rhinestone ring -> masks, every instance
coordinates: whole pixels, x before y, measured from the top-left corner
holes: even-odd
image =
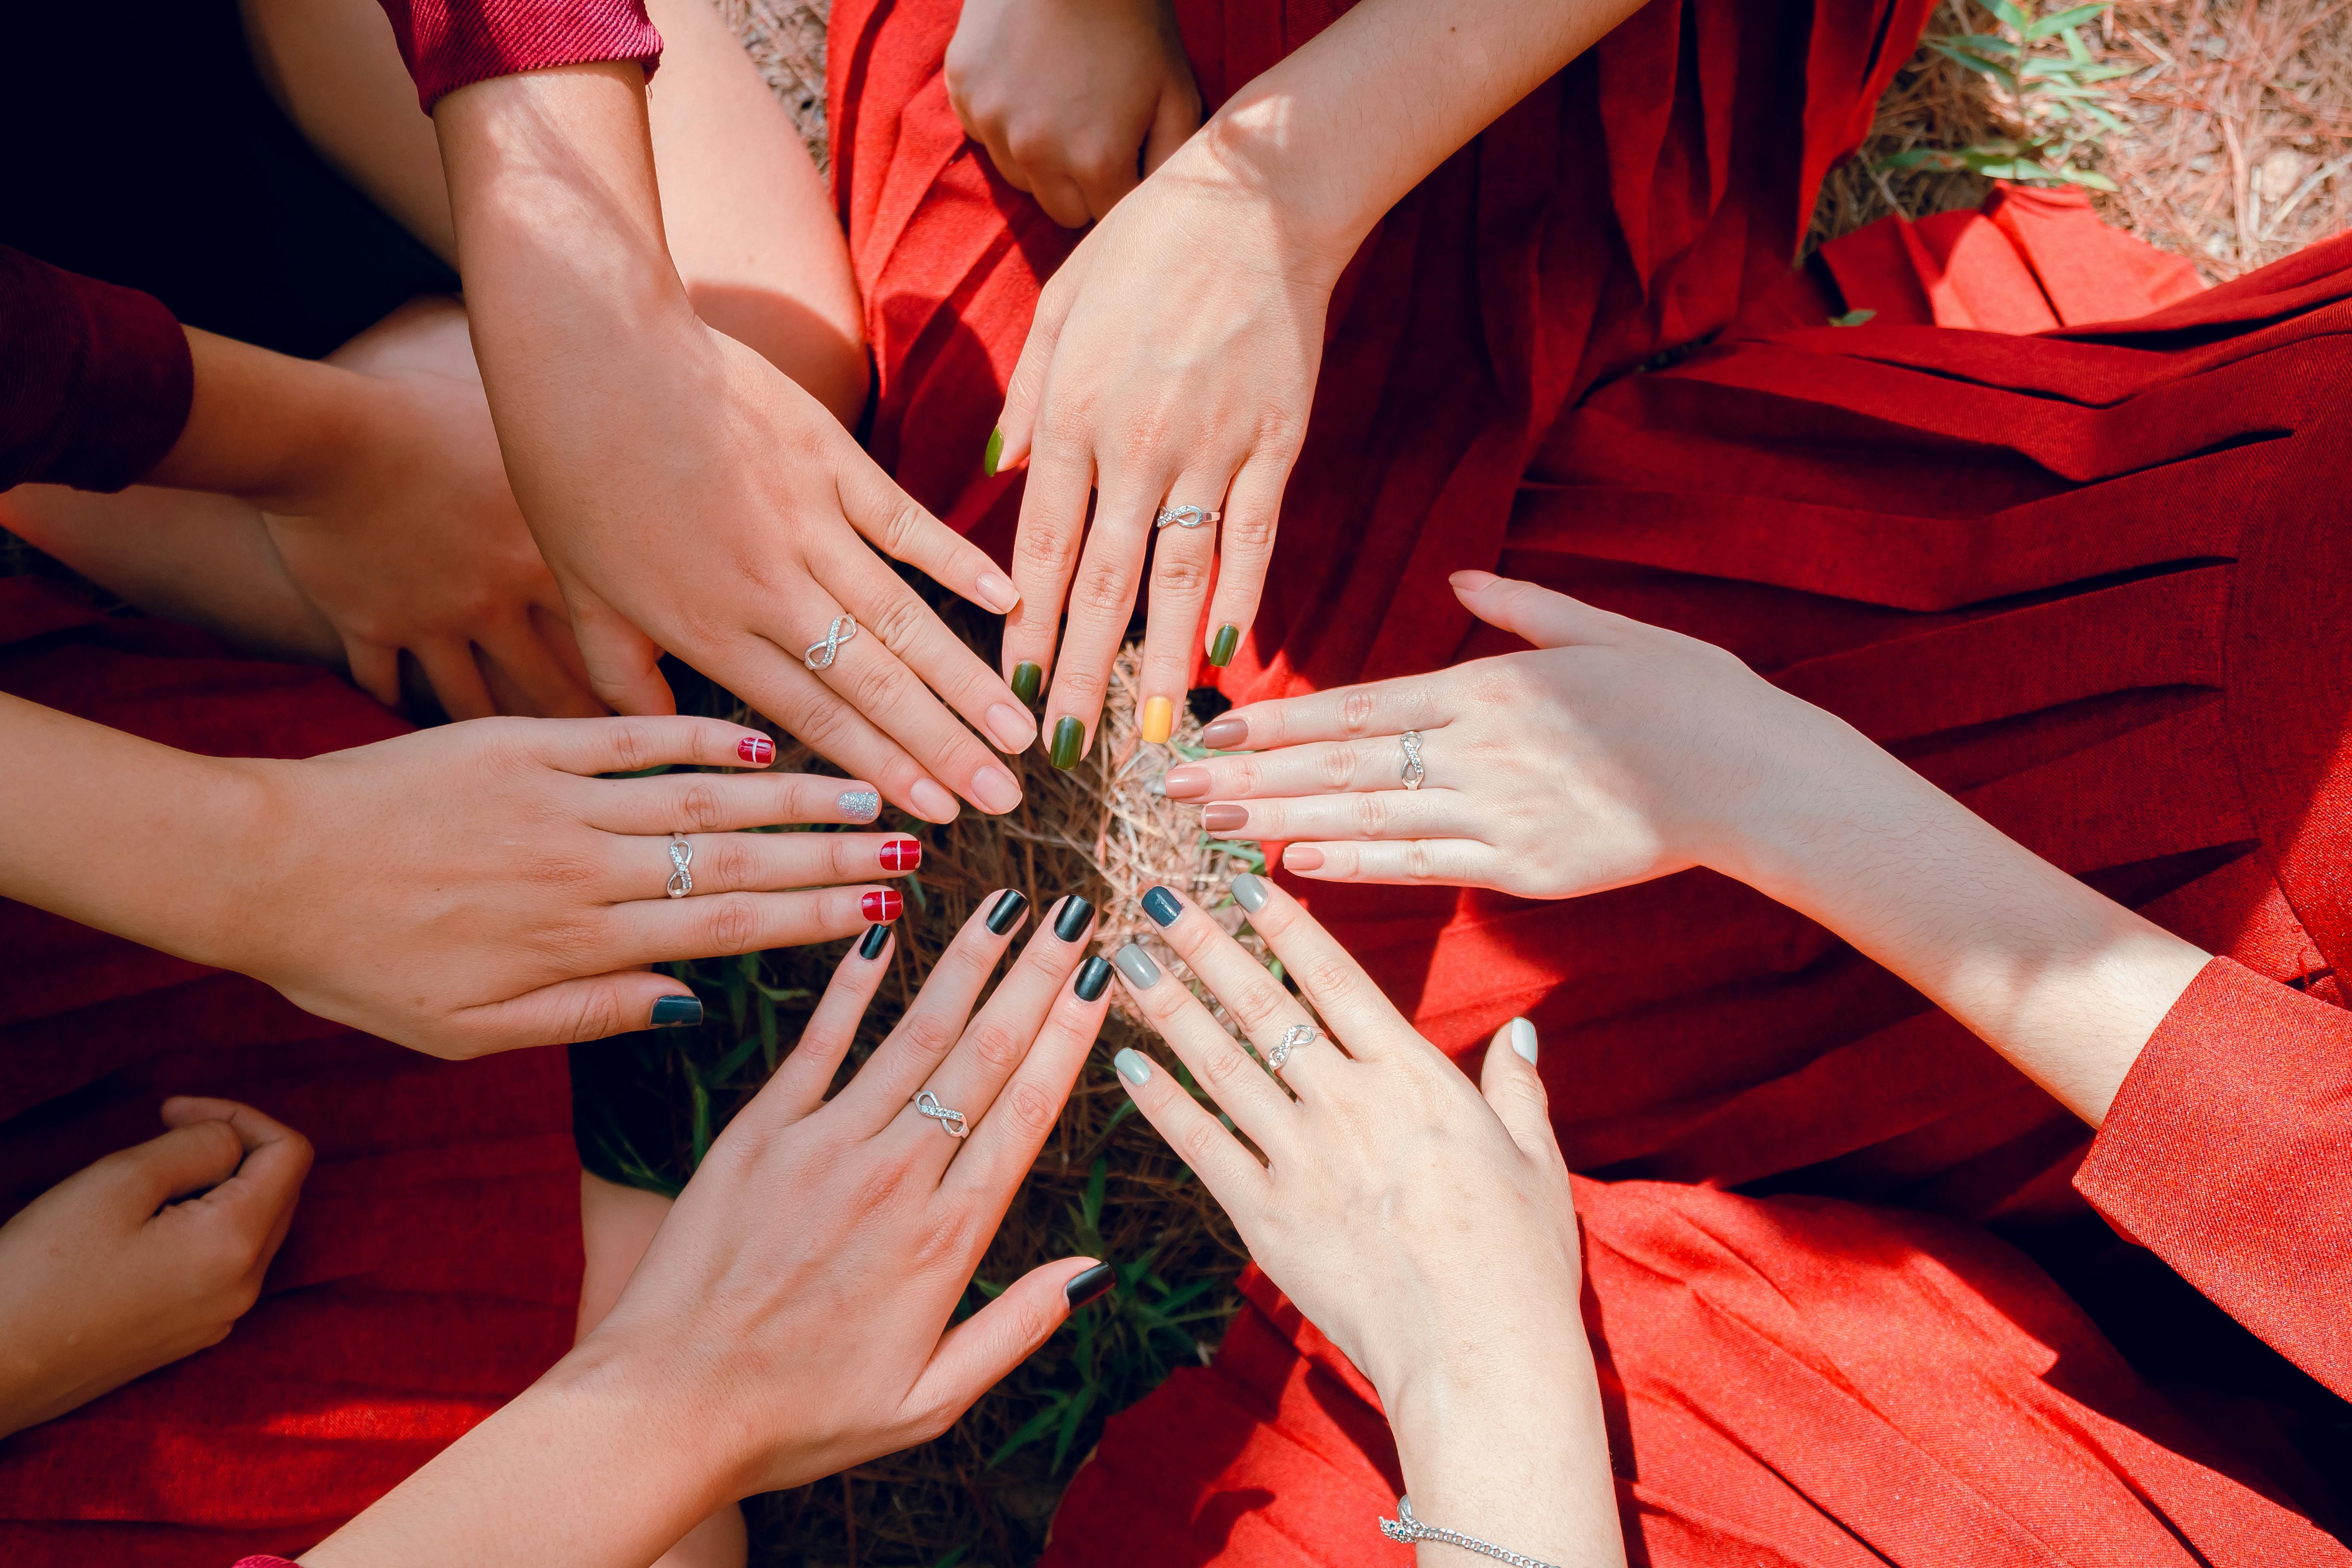
[[[951,1137],[961,1140],[968,1136],[969,1127],[963,1112],[942,1106],[934,1094],[927,1089],[918,1093],[911,1100],[919,1115],[940,1121],[942,1130]]]
[[[1399,737],[1405,755],[1400,776],[1405,791],[1417,791],[1424,782],[1425,773],[1421,749],[1423,737],[1418,731],[1406,731]]]
[[[682,898],[693,892],[694,883],[690,869],[694,851],[691,843],[680,833],[672,831],[667,849],[674,868],[666,884],[667,896],[673,899]]]
[[[825,637],[818,642],[811,644],[804,652],[804,664],[811,671],[824,671],[834,664],[840,647],[857,635],[858,628],[853,617],[845,615],[831,620]]]
[[[1266,1059],[1269,1069],[1276,1073],[1281,1072],[1295,1049],[1316,1039],[1321,1032],[1313,1026],[1307,1024],[1297,1024],[1288,1027],[1280,1040],[1267,1056]]]
[[[1218,521],[1222,516],[1221,510],[1192,506],[1160,508],[1156,514],[1155,528],[1160,529],[1172,525],[1186,529],[1195,529]]]

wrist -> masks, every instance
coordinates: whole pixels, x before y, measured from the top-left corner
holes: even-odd
[[[232,495],[265,510],[298,510],[336,473],[373,414],[365,378],[334,366],[284,355],[189,328],[187,334],[195,374],[189,416],[177,441],[142,482],[158,486]]]
[[[1352,169],[1307,154],[1286,132],[1290,105],[1279,99],[1244,95],[1224,105],[1162,167],[1153,178],[1192,182],[1234,210],[1240,224],[1259,228],[1283,260],[1286,274],[1316,283],[1326,294],[1393,200],[1351,178]]]

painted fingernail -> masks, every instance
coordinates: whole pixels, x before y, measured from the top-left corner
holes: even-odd
[[[1170,770],[1163,778],[1163,788],[1169,799],[1182,801],[1196,799],[1208,794],[1212,786],[1209,772],[1204,767],[1187,763]]]
[[[1532,1065],[1538,1061],[1538,1047],[1537,1033],[1531,1023],[1523,1017],[1512,1019],[1506,1026],[1506,1033],[1511,1048],[1527,1062]]]
[[[984,767],[975,773],[971,786],[974,798],[983,810],[992,815],[1001,816],[1010,812],[1021,805],[1020,786],[1008,771],[992,765]]]
[[[1138,989],[1146,989],[1156,984],[1160,973],[1149,955],[1138,945],[1129,942],[1114,954],[1113,960],[1122,975]]]
[[[1132,1086],[1139,1086],[1149,1081],[1151,1075],[1150,1063],[1140,1053],[1131,1048],[1123,1048],[1114,1057],[1114,1065],[1120,1077]]]
[[[1202,733],[1202,743],[1213,750],[1230,750],[1245,746],[1247,742],[1247,727],[1245,720],[1228,716],[1215,719],[1204,728]]]
[[[1071,1310],[1075,1310],[1098,1299],[1111,1290],[1116,1285],[1116,1274],[1110,1263],[1097,1263],[1071,1279],[1065,1286],[1066,1299]]]
[[[870,925],[856,950],[861,958],[870,961],[879,959],[889,941],[890,928],[884,924]]]
[[[1172,730],[1173,706],[1169,698],[1153,696],[1145,702],[1140,720],[1140,736],[1145,742],[1164,744],[1168,740]]]
[[[880,804],[879,793],[869,788],[842,792],[837,800],[837,809],[849,820],[858,822],[870,822],[877,816]]]
[[[1219,629],[1209,649],[1209,663],[1213,666],[1222,668],[1228,666],[1237,650],[1241,629],[1238,626],[1228,624]]]
[[[1067,770],[1075,766],[1079,758],[1085,737],[1085,726],[1074,716],[1065,716],[1055,722],[1049,754],[1049,762],[1057,769]]]
[[[1015,696],[1024,704],[1034,704],[1042,685],[1043,674],[1042,667],[1034,662],[1024,661],[1014,667],[1009,684]]]
[[[878,854],[879,863],[883,869],[894,872],[908,872],[919,868],[922,858],[922,846],[918,839],[905,838],[888,841],[881,847]]]
[[[652,1027],[692,1026],[701,1024],[704,1014],[703,1005],[697,997],[690,995],[668,995],[657,999],[653,1005],[650,1021]]]
[[[1234,878],[1229,887],[1235,900],[1247,913],[1261,912],[1268,900],[1268,888],[1266,883],[1255,874],[1244,873]]]
[[[885,924],[895,921],[900,917],[903,906],[901,895],[893,889],[868,892],[861,896],[860,908],[862,913],[869,921]]]
[[[1286,868],[1304,872],[1318,870],[1325,866],[1325,856],[1321,850],[1309,847],[1294,845],[1286,847],[1282,860]]]
[[[929,821],[943,823],[952,820],[959,813],[959,808],[953,796],[943,786],[927,778],[917,781],[910,788],[908,795],[916,814]]]
[[[1107,986],[1112,971],[1112,965],[1099,955],[1089,955],[1079,968],[1074,986],[1074,993],[1083,1002],[1092,1003],[1099,998]]]
[[[1003,437],[1000,427],[992,430],[985,447],[982,466],[984,477],[995,477],[1003,448]]]
[[[984,572],[975,581],[975,590],[982,603],[998,614],[1008,614],[1019,605],[1020,597],[1017,588],[1009,578],[999,573]]]
[[[1172,924],[1182,914],[1182,906],[1172,893],[1164,887],[1153,887],[1140,900],[1144,910],[1163,929]]]
[[[748,736],[739,740],[737,750],[740,760],[753,765],[764,766],[772,762],[775,752],[773,742],[764,736]]]
[[[1094,907],[1089,900],[1081,896],[1074,894],[1066,897],[1055,921],[1054,930],[1057,938],[1066,942],[1076,942],[1084,936],[1093,918]]]
[[[1249,815],[1245,806],[1229,803],[1218,803],[1207,806],[1203,811],[1202,825],[1212,834],[1226,834],[1244,827],[1247,825]]]
[[[990,706],[985,714],[986,728],[1000,751],[1016,752],[1025,748],[1035,736],[1035,723],[1024,710],[1013,704],[1000,702]]]
[[[1017,889],[1005,889],[998,898],[986,917],[985,925],[992,934],[1002,935],[1008,931],[1021,917],[1028,905],[1027,897]]]

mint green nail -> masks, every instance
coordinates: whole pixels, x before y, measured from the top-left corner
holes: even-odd
[[[1129,1085],[1139,1087],[1150,1080],[1151,1070],[1148,1060],[1133,1048],[1123,1048],[1114,1057],[1114,1065],[1120,1077]]]
[[[1538,1052],[1537,1031],[1528,1020],[1522,1017],[1512,1019],[1505,1027],[1510,1047],[1526,1061],[1531,1065],[1537,1063]]]

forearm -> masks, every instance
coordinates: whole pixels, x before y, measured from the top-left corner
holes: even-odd
[[[347,455],[362,442],[374,412],[368,379],[330,364],[284,355],[194,329],[185,329],[195,374],[189,418],[177,441],[142,483],[236,496],[268,510],[298,510],[322,490]]]

